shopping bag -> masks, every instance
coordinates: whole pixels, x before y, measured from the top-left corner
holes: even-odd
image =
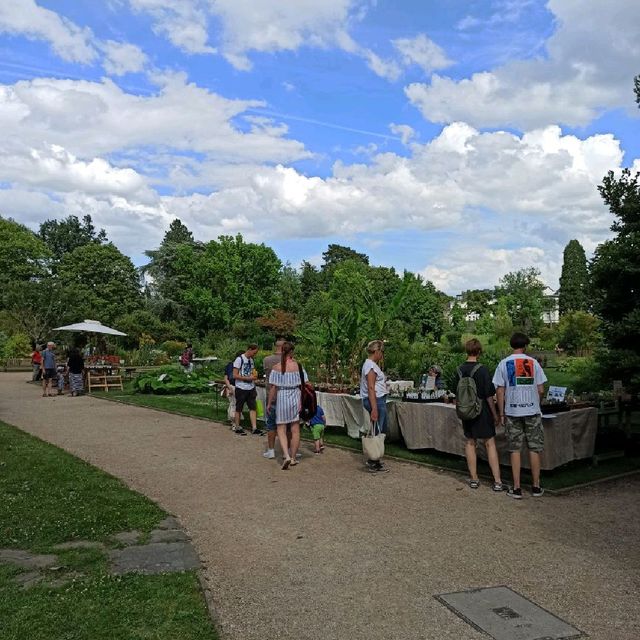
[[[265,414],[265,410],[263,402],[259,399],[257,399],[256,402],[256,416],[259,418],[264,418]]]
[[[373,422],[368,433],[361,437],[363,454],[366,460],[373,461],[380,461],[384,455],[384,446],[385,434],[380,432],[378,422]]]

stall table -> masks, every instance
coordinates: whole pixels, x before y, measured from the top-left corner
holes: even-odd
[[[464,437],[461,423],[455,412],[455,406],[441,403],[420,404],[416,403],[397,403],[395,409],[400,430],[408,449],[424,449],[429,448],[448,453],[464,456]],[[545,437],[545,449],[541,455],[541,465],[543,470],[550,470],[574,460],[588,458],[593,455],[597,428],[597,408],[584,408],[561,413],[551,416],[543,416],[543,425]],[[509,455],[504,430],[500,428],[495,438],[501,464],[509,464]],[[522,467],[529,468],[528,455],[522,455]],[[484,447],[479,444],[479,455],[486,459]]]

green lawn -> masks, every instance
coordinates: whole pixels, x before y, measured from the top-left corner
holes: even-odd
[[[216,399],[215,395],[210,393],[204,394],[167,395],[135,394],[126,388],[124,392],[98,393],[92,395],[142,406],[146,406],[182,414],[211,419],[220,422],[226,421],[227,400],[219,397],[217,410],[215,405]],[[594,466],[590,460],[577,461],[550,472],[544,471],[544,487],[553,490],[565,489],[576,485],[628,472],[640,470],[640,456],[606,460]],[[401,459],[462,473],[466,473],[466,463],[463,457],[430,450],[409,450],[401,443],[387,443],[385,447],[386,455]],[[328,427],[325,434],[325,440],[329,444],[361,451],[360,441],[349,437],[344,429],[337,427]],[[485,462],[478,460],[479,473],[489,478],[491,473],[488,466]],[[531,478],[527,470],[523,470],[523,483],[529,483]],[[510,471],[507,467],[503,472],[503,479],[507,482],[510,478]],[[302,438],[310,440],[310,431],[302,429]]]
[[[52,545],[73,540],[97,541],[112,547],[111,534],[134,528],[146,534],[167,515],[154,503],[127,488],[123,483],[59,449],[0,422],[0,548],[21,549],[39,553],[57,553],[59,561],[57,567],[44,573],[47,580],[75,573],[76,577],[59,587],[40,584],[24,590],[11,579],[21,570],[0,564],[0,635],[3,640],[213,640],[217,637],[210,620],[196,574],[192,572],[154,576],[130,575],[119,577],[108,575],[105,553],[99,549],[55,551]]]

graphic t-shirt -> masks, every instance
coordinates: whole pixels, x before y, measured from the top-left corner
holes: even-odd
[[[233,364],[234,369],[238,369],[240,376],[245,376],[250,377],[254,368],[254,363],[253,358],[250,358],[243,354],[236,358]],[[244,380],[240,380],[236,379],[235,384],[236,388],[246,390],[250,390],[255,388],[255,385],[253,381],[249,382]]]
[[[540,397],[538,391],[538,385],[545,383],[547,379],[541,366],[534,358],[525,354],[512,354],[499,363],[494,374],[493,383],[497,387],[505,387],[505,414],[514,417],[526,416],[540,414]]]

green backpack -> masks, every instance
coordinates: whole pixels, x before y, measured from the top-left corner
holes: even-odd
[[[468,376],[463,376],[461,368],[457,369],[459,379],[456,392],[456,412],[459,418],[466,421],[472,420],[478,417],[482,411],[482,401],[478,396],[476,384],[473,376],[479,370],[482,365],[478,363],[473,368]]]

